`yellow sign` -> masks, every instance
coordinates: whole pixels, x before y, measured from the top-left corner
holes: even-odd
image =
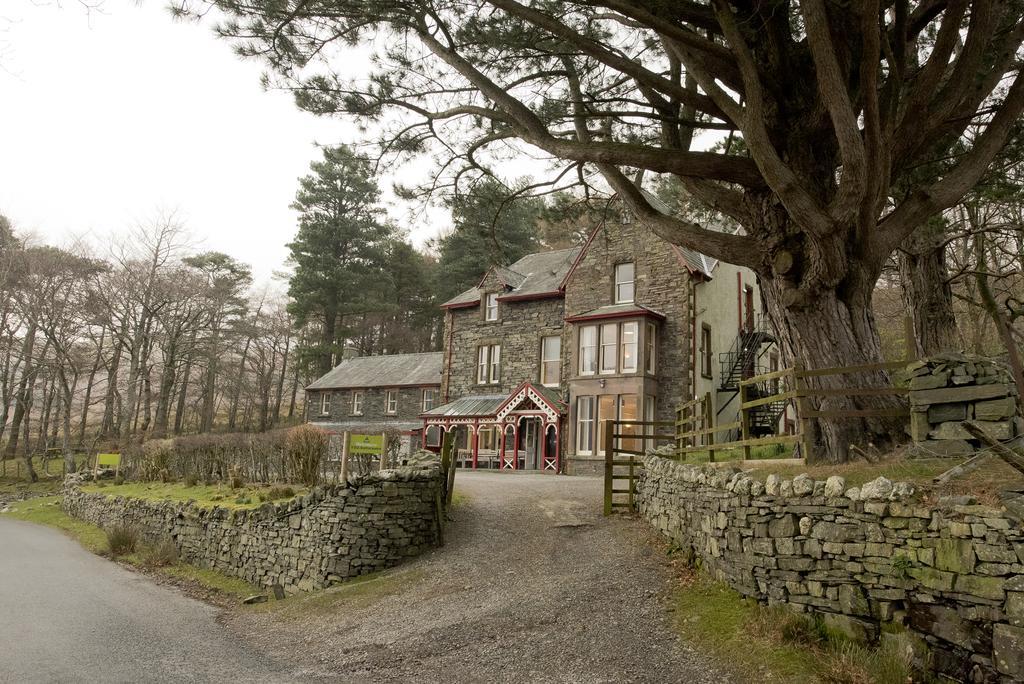
[[[380,456],[383,452],[383,435],[350,434],[349,439],[349,454],[373,455]]]
[[[108,466],[118,468],[121,463],[121,454],[97,454],[97,458],[96,462],[97,466]]]

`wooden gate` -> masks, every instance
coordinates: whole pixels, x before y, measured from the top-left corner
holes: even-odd
[[[669,421],[603,421],[602,431],[605,456],[604,496],[604,514],[608,515],[620,509],[630,513],[635,511],[635,486],[643,465],[642,457],[648,449],[655,449],[662,444],[673,445],[676,439],[674,423]]]

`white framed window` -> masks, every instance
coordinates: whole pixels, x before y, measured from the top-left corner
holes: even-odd
[[[499,306],[497,293],[489,293],[485,295],[485,321],[498,321],[498,308]]]
[[[424,388],[422,391],[422,401],[421,406],[423,413],[433,408],[435,400],[435,394],[436,390],[433,388]]]
[[[635,296],[635,266],[634,262],[616,264],[614,274],[615,280],[614,303],[633,303]]]
[[[557,386],[560,382],[561,352],[561,336],[544,336],[541,341],[541,371],[540,376],[541,384],[547,386]]]
[[[329,415],[330,411],[330,403],[331,393],[326,391],[321,393],[320,398],[320,415]]]
[[[619,395],[618,406],[618,415],[617,420],[624,421],[635,421],[639,420],[638,405],[638,395],[632,394]],[[624,437],[617,440],[618,447],[634,451],[639,450],[639,439]],[[639,433],[637,425],[620,425],[620,433],[624,435],[629,434],[635,435]]]
[[[638,365],[638,351],[639,345],[638,341],[639,329],[639,324],[636,321],[623,323],[620,330],[621,336],[621,372],[636,372]]]
[[[501,349],[500,345],[491,345],[489,349],[490,361],[489,380],[490,384],[498,384],[500,381],[500,367]]]
[[[598,330],[596,326],[587,326],[579,329],[579,375],[592,375],[597,372],[598,360]]]
[[[386,395],[385,414],[393,414],[397,413],[398,399],[398,390],[387,390]]]
[[[652,323],[647,323],[646,327],[645,348],[645,369],[647,373],[654,374],[656,371],[656,326]]]
[[[594,396],[579,396],[577,400],[577,415],[576,448],[577,453],[581,455],[589,455],[593,453],[594,447],[595,416],[594,411]]]
[[[605,425],[607,421],[613,421],[617,419],[617,395],[613,394],[597,396],[596,424],[598,428],[597,438],[598,454],[603,456],[606,452],[606,436]]]
[[[483,345],[478,348],[477,384],[497,384],[500,379],[500,360],[501,352],[500,345]]]
[[[618,342],[618,325],[614,323],[600,325],[600,370],[601,374],[614,373],[617,371],[618,356],[617,352]]]
[[[489,346],[480,346],[478,349],[477,383],[478,384],[486,384],[488,376],[488,356]]]
[[[363,415],[363,391],[353,391],[352,396],[352,404],[351,409],[352,415]]]

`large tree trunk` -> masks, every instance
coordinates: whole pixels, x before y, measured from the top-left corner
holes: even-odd
[[[883,361],[880,342],[871,305],[871,290],[876,278],[864,267],[853,264],[849,268],[861,270],[833,289],[818,288],[813,297],[795,296],[792,287],[781,278],[762,278],[762,297],[784,355],[807,370],[875,364]],[[887,418],[818,418],[810,420],[812,452],[804,455],[810,462],[842,463],[848,460],[850,444],[861,446],[872,444],[882,447],[889,446],[902,432],[901,421]],[[890,385],[888,374],[882,371],[842,375],[831,375],[807,378],[807,383],[811,388],[834,389]],[[899,401],[890,397],[854,397],[837,396],[810,400],[812,409],[825,411],[888,408],[900,407]]]
[[[11,457],[16,456],[20,434],[19,429],[23,421],[27,424],[28,420],[26,413],[29,403],[29,399],[31,392],[31,381],[35,371],[32,357],[34,350],[35,338],[37,329],[35,323],[30,323],[25,336],[22,347],[22,373],[16,394],[16,403],[11,426],[11,434],[5,452]]]
[[[906,244],[898,253],[899,268],[903,302],[912,324],[915,349],[911,350],[920,358],[962,347],[953,308],[952,290],[949,284],[945,244],[933,246],[916,239]]]
[[[107,384],[104,401],[104,412],[100,429],[99,438],[105,438],[116,434],[117,425],[116,416],[118,412],[117,401],[120,364],[123,350],[123,343],[119,337],[115,343],[108,371]]]

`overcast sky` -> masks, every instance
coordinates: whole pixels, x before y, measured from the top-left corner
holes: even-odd
[[[355,141],[354,129],[343,122],[318,119],[297,109],[288,93],[264,91],[260,85],[261,64],[236,58],[227,42],[214,38],[209,21],[200,25],[172,21],[162,0],[105,0],[102,12],[85,13],[74,0],[45,4],[45,0],[0,0],[0,212],[11,218],[19,230],[32,230],[57,245],[79,235],[102,237],[152,217],[161,210],[175,210],[204,249],[220,250],[253,265],[257,280],[265,280],[282,265],[297,220],[288,206],[295,196],[296,180],[320,154],[315,145]],[[447,226],[447,214],[436,209],[425,216],[394,205],[390,211],[418,245]]]

